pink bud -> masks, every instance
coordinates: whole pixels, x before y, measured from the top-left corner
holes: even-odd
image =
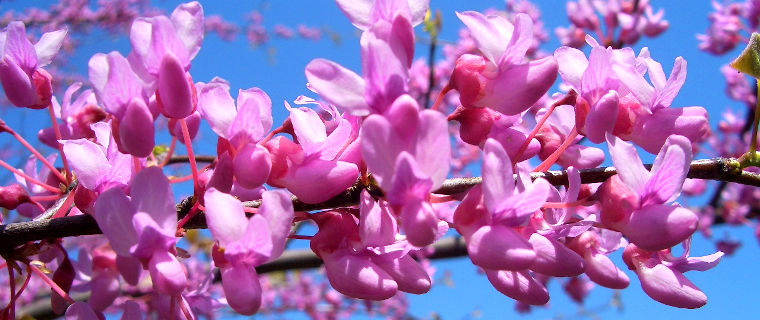
[[[234,167],[234,175],[240,185],[246,188],[252,189],[260,186],[266,182],[269,176],[270,171],[272,167],[272,161],[269,153],[266,148],[260,145],[248,143],[244,146],[233,159]]]
[[[10,210],[13,210],[21,204],[31,201],[25,189],[21,185],[17,184],[12,184],[12,185],[0,187],[0,207]]]
[[[460,105],[453,113],[448,116],[448,120],[460,121],[460,137],[465,142],[477,146],[482,144],[487,138],[494,121],[493,117],[488,109],[482,108],[466,108]]]
[[[158,75],[158,88],[156,93],[161,111],[166,117],[178,119],[188,117],[195,109],[195,91],[194,87],[188,78],[182,64],[172,53],[166,53],[162,59]]]
[[[536,253],[529,242],[513,229],[502,225],[493,225],[480,227],[470,238],[467,246],[469,255],[473,263],[486,269],[503,270],[519,270],[527,268],[532,264],[536,257]]]
[[[261,298],[262,288],[255,270],[252,266],[245,265],[241,265],[222,269],[222,286],[228,303],[232,309],[241,314],[246,315],[251,315],[257,312],[261,305]]]
[[[140,98],[133,98],[127,106],[124,114],[119,123],[119,138],[124,149],[127,153],[137,157],[147,157],[152,152],[154,145],[154,129],[153,118],[145,102]]]

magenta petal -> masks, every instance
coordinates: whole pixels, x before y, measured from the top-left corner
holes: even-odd
[[[99,227],[108,239],[111,246],[118,255],[127,257],[131,257],[130,250],[131,246],[137,243],[137,234],[132,225],[132,218],[136,210],[125,193],[120,188],[113,188],[104,192],[99,196],[94,205],[94,217]]]
[[[290,108],[290,119],[295,133],[298,138],[298,142],[306,154],[309,155],[317,153],[322,144],[327,137],[324,123],[319,116],[314,110],[303,107],[304,108]]]
[[[634,191],[640,194],[644,189],[646,182],[651,176],[650,172],[644,167],[635,147],[630,143],[610,134],[606,134],[606,138],[612,160],[622,181]]]
[[[501,270],[519,270],[527,268],[532,264],[536,257],[536,253],[529,242],[525,240],[522,236],[511,228],[500,225],[494,225],[492,226],[483,226],[473,233],[468,242],[467,247],[470,258],[474,264],[486,269]]]
[[[223,247],[243,237],[244,236],[248,222],[245,216],[241,202],[230,195],[221,192],[211,187],[205,192],[204,197],[206,212],[205,210],[206,221],[213,238],[218,241]]]
[[[7,99],[14,105],[21,107],[29,107],[40,103],[40,100],[34,87],[31,79],[29,75],[25,73],[23,69],[12,60],[7,58],[2,58],[0,61],[0,82],[2,85]]]
[[[297,167],[291,168],[288,174],[286,187],[303,202],[308,203],[317,203],[327,200],[343,191],[355,183],[359,173],[357,166],[355,164],[339,161],[328,161],[317,159],[313,159]]]
[[[584,256],[586,264],[585,273],[592,281],[602,286],[612,289],[623,289],[627,287],[630,281],[626,274],[615,266],[608,256],[600,253],[587,252]]]
[[[105,156],[100,146],[92,142],[85,139],[78,139],[76,140],[65,140],[60,142],[63,144],[63,152],[69,160],[72,168],[77,177],[77,179],[86,189],[94,190],[98,187],[107,171],[111,170],[111,166]]]
[[[119,118],[123,116],[126,106],[133,98],[142,96],[142,83],[134,72],[130,66],[128,61],[119,53],[114,51],[108,54],[94,54],[88,63],[89,71],[89,78],[98,97],[99,101],[101,101],[105,110]]]
[[[141,308],[139,304],[132,300],[127,300],[123,305],[124,312],[123,312],[119,320],[142,320],[143,318],[142,312]]]
[[[264,184],[268,179],[272,165],[270,154],[266,148],[258,144],[250,143],[240,149],[233,160],[234,166],[234,175],[240,185],[245,188],[251,189],[256,188]]]
[[[137,285],[141,275],[142,271],[142,266],[139,260],[133,257],[129,256],[122,256],[120,255],[116,257],[116,265],[119,272],[127,283],[131,285]]]
[[[485,270],[486,276],[491,283],[498,291],[507,296],[521,302],[532,305],[545,305],[549,300],[549,295],[545,286],[534,278],[526,271],[490,270]]]
[[[164,251],[157,251],[153,253],[148,265],[154,288],[159,292],[168,295],[174,296],[179,294],[183,291],[187,284],[187,276],[183,267],[179,262],[174,255]]]
[[[631,140],[648,152],[653,154],[659,151],[661,147],[669,136],[675,134],[684,136],[694,142],[703,140],[710,133],[710,126],[707,117],[707,111],[701,107],[686,107],[682,108],[659,108],[651,115],[645,118],[640,125],[636,126],[631,136]]]
[[[310,85],[321,97],[341,110],[350,114],[358,116],[368,115],[370,110],[364,97],[365,85],[364,79],[352,71],[341,66],[331,61],[320,59],[314,59],[307,65],[305,70],[307,79]]]
[[[635,244],[642,249],[649,251],[656,251],[669,248],[685,240],[694,233],[697,227],[698,219],[697,215],[690,210],[679,206],[661,205],[649,205],[633,212],[628,223],[623,230],[623,234],[628,238],[630,242]]]
[[[154,143],[154,129],[153,118],[145,102],[140,98],[133,98],[127,106],[124,114],[119,124],[119,138],[124,149],[130,154],[136,157],[147,157],[153,151]]]
[[[417,247],[423,247],[432,244],[435,240],[437,235],[439,219],[436,216],[431,205],[424,201],[411,201],[404,205],[400,214],[401,226],[410,244]]]
[[[692,159],[692,153],[691,142],[685,137],[677,135],[671,135],[666,141],[655,160],[651,170],[652,177],[647,181],[642,197],[643,201],[642,206],[647,205],[647,202],[654,204],[662,204],[670,202],[676,199],[680,193]]]
[[[206,185],[206,188],[215,188],[225,193],[230,193],[232,189],[234,181],[233,179],[234,175],[234,171],[233,162],[228,153],[225,152],[219,156],[211,177]]]
[[[222,270],[222,286],[228,303],[231,308],[237,312],[244,315],[251,315],[257,312],[261,305],[261,299],[262,289],[255,269],[247,265],[237,265]]]
[[[65,320],[98,320],[100,319],[95,313],[89,305],[85,302],[78,301],[68,307],[65,314]]]
[[[98,311],[102,311],[111,306],[116,298],[120,295],[120,291],[119,282],[116,276],[106,271],[97,273],[91,280],[90,283],[91,295],[88,303],[91,308]]]
[[[230,140],[234,145],[238,146],[244,143],[258,141],[264,137],[270,129],[273,123],[271,109],[271,99],[263,90],[254,87],[244,90],[239,90],[237,100],[238,112],[229,128]]]
[[[387,192],[386,198],[391,205],[404,205],[415,200],[424,200],[432,189],[432,181],[421,169],[413,157],[408,153],[404,151],[398,155],[390,186],[386,188],[385,192]]]
[[[483,180],[482,184],[484,200],[486,207],[490,212],[494,212],[501,207],[503,202],[513,195],[514,191],[514,179],[511,160],[499,142],[493,139],[488,139],[485,144],[484,148],[482,172]]]
[[[577,276],[583,273],[584,269],[584,261],[582,257],[556,240],[534,232],[530,237],[529,242],[536,253],[536,258],[530,267],[530,269],[543,274],[558,277],[570,277]]]
[[[262,217],[266,218],[271,236],[272,250],[271,249],[270,259],[274,259],[280,256],[284,250],[286,242],[292,226],[294,213],[291,196],[285,190],[272,190],[266,191],[262,194],[262,203],[258,211]]]
[[[382,259],[382,257],[373,260],[378,266],[387,272],[396,282],[398,286],[398,290],[409,293],[418,294],[423,294],[428,292],[432,286],[432,282],[427,272],[409,255],[407,254],[397,259]]]
[[[175,234],[177,223],[177,216],[173,193],[168,179],[163,173],[162,169],[155,166],[151,166],[140,171],[134,178],[131,184],[131,191],[132,201],[135,205],[137,211],[148,213],[155,222],[160,226],[162,230],[168,234]]]
[[[24,72],[31,76],[32,72],[38,65],[37,55],[34,47],[27,37],[24,23],[20,21],[13,21],[9,23],[4,31],[4,46],[2,54],[7,58],[4,59],[10,59],[21,68],[22,68]]]
[[[617,118],[619,106],[619,98],[617,92],[613,91],[609,91],[600,98],[591,108],[585,121],[585,125],[583,129],[586,136],[589,140],[595,143],[602,143],[605,139],[605,134],[613,131],[616,122],[612,120]]]
[[[446,178],[448,174],[450,166],[451,158],[449,129],[447,119],[442,113],[430,110],[422,110],[419,116],[419,125],[416,145],[415,158],[423,171],[430,177],[433,182],[432,190],[438,189]]]
[[[481,107],[487,107],[506,115],[516,115],[526,110],[539,100],[549,89],[553,84],[556,78],[558,68],[556,60],[551,56],[536,60],[534,60],[526,64],[518,65],[513,65],[506,69],[500,70],[496,78],[488,81],[482,93],[482,98],[477,101],[475,105]],[[503,88],[514,88],[511,90],[503,90]]]
[[[533,22],[530,16],[524,13],[517,13],[514,17],[514,28],[508,44],[504,53],[498,63],[500,67],[506,67],[512,64],[520,63],[524,60],[526,53],[530,48],[534,41],[533,34]]]
[[[186,75],[185,69],[175,55],[170,52],[163,56],[158,74],[158,85],[157,92],[162,108],[162,112],[167,118],[181,119],[190,115],[195,109],[192,96],[192,89]]]
[[[325,264],[326,274],[331,285],[334,289],[352,298],[372,300],[385,300],[395,295],[398,290],[398,285],[388,273],[370,261],[367,257],[355,256],[349,253],[342,251],[337,251],[330,254],[323,254],[322,257]]]
[[[396,220],[391,214],[386,205],[382,206],[372,198],[368,191],[363,190],[360,196],[360,211],[359,234],[362,240],[363,246],[371,246],[378,247],[388,245],[394,243],[397,230]]]
[[[636,271],[641,283],[643,291],[653,299],[664,304],[680,308],[686,308],[693,309],[703,307],[707,302],[707,296],[701,291],[690,281],[680,273],[656,261],[651,260],[640,264]]]
[[[200,84],[196,85],[198,92],[198,109],[203,119],[207,121],[212,130],[219,136],[227,139],[231,139],[228,133],[237,113],[234,101],[229,92],[229,84],[224,80],[220,78],[215,78],[207,84]]]

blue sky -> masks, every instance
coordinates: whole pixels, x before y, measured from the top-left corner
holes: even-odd
[[[341,41],[337,45],[324,36],[321,41],[273,39],[262,48],[251,48],[242,36],[232,43],[222,41],[213,35],[206,38],[199,54],[193,62],[191,72],[195,81],[208,81],[216,75],[230,81],[234,97],[238,88],[261,87],[272,97],[276,123],[287,117],[281,101],[291,101],[301,94],[311,94],[305,87],[304,66],[313,58],[327,58],[356,71],[360,70],[358,33],[331,1],[302,1],[209,1],[203,2],[206,14],[220,14],[229,20],[243,22],[243,13],[260,7],[266,25],[282,24],[293,27],[300,23],[312,26],[328,27],[340,36]],[[620,292],[623,308],[620,312],[609,306],[597,313],[603,318],[627,319],[688,317],[692,319],[711,319],[718,315],[730,318],[747,318],[760,314],[760,307],[754,294],[760,283],[754,271],[760,261],[760,250],[750,227],[719,227],[714,230],[717,238],[727,233],[744,243],[735,256],[725,258],[717,268],[706,272],[691,272],[686,276],[708,295],[708,305],[698,310],[682,310],[662,305],[648,298],[641,289],[635,275],[630,272],[631,286]],[[700,105],[708,109],[712,126],[716,126],[723,108],[729,106],[742,112],[744,107],[728,99],[723,92],[725,85],[718,68],[732,59],[738,51],[722,57],[714,57],[698,50],[695,34],[705,32],[710,1],[653,1],[655,8],[664,7],[671,28],[656,39],[643,38],[635,48],[637,52],[643,46],[649,46],[653,58],[662,63],[667,75],[676,56],[683,56],[688,61],[688,75],[685,85],[674,102],[673,107]],[[494,290],[484,276],[478,275],[467,257],[435,262],[440,275],[447,270],[451,273],[452,287],[437,283],[430,293],[422,296],[409,296],[412,314],[418,317],[428,317],[434,312],[446,319],[484,318],[489,319],[516,317],[513,301]],[[432,1],[431,7],[443,12],[443,40],[454,40],[461,25],[454,15],[455,10],[481,10],[488,7],[503,8],[503,1]],[[127,38],[95,33],[69,62],[85,73],[87,60],[93,53],[117,50],[125,54],[129,51]],[[535,308],[531,314],[520,316],[527,319],[572,318],[579,310],[561,290],[561,281],[552,281],[549,286],[551,300],[548,308]],[[553,36],[553,28],[568,24],[563,1],[537,1],[552,39],[543,49],[550,52],[560,46]],[[39,118],[17,109],[3,109],[1,116],[13,126],[32,133],[43,126]],[[584,306],[593,309],[608,304],[614,291],[596,287]],[[695,235],[692,255],[705,255],[714,252],[714,245],[700,235]],[[213,139],[201,139],[197,146],[198,153],[210,154],[214,151]],[[0,3],[0,13],[12,8],[22,8],[27,2]],[[158,5],[170,11],[178,2],[162,0]],[[424,56],[427,52],[424,46],[418,45],[417,56]],[[620,262],[620,254],[616,253],[613,260]]]

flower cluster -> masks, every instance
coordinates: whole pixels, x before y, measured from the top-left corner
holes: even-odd
[[[701,226],[701,215],[676,202],[680,194],[699,194],[700,183],[686,180],[696,147],[710,135],[706,109],[698,106],[670,107],[686,79],[686,61],[678,56],[668,77],[647,47],[636,54],[629,46],[642,35],[655,36],[668,28],[661,11],[654,15],[648,1],[570,1],[567,7],[573,27],[562,34],[565,45],[546,55],[536,48],[545,39],[536,9],[525,2],[508,1],[509,15],[465,11],[456,14],[466,28],[462,43],[449,51],[437,79],[445,81],[432,108],[421,105],[420,66],[414,62],[415,27],[427,19],[429,0],[358,1],[336,0],[339,7],[360,33],[361,74],[326,59],[314,59],[304,67],[308,87],[318,98],[301,96],[283,106],[290,116],[274,129],[272,99],[260,88],[241,89],[234,100],[227,80],[218,78],[196,83],[191,74],[191,62],[201,49],[208,22],[200,2],[181,3],[171,14],[136,18],[130,28],[131,51],[126,57],[116,51],[96,54],[89,60],[89,90],[78,82],[67,89],[60,104],[52,95],[52,79],[44,69],[59,49],[67,31],[46,32],[35,45],[26,38],[24,22],[11,22],[0,35],[0,82],[10,103],[23,108],[48,108],[54,125],[39,132],[39,140],[60,150],[62,171],[36,151],[23,170],[14,170],[18,183],[0,188],[0,206],[24,216],[55,219],[65,215],[90,215],[104,235],[83,245],[76,259],[70,259],[67,249],[57,241],[20,244],[6,256],[11,282],[23,263],[28,280],[35,271],[53,289],[52,307],[69,318],[96,319],[106,312],[119,311],[126,320],[153,313],[163,318],[213,317],[214,310],[224,304],[243,315],[274,309],[276,290],[282,303],[314,305],[321,300],[338,307],[343,296],[374,301],[389,300],[387,308],[406,309],[392,304],[402,293],[425,294],[433,285],[432,272],[423,257],[428,248],[448,233],[462,236],[468,256],[498,292],[518,301],[521,308],[549,303],[548,280],[566,277],[565,289],[574,300],[581,303],[593,284],[614,289],[626,288],[631,281],[608,255],[623,248],[623,263],[637,274],[645,294],[666,305],[695,309],[707,303],[706,295],[682,275],[685,271],[711,269],[724,253],[689,258],[690,238]],[[296,303],[256,269],[282,256],[289,239],[308,239],[311,251],[324,262],[324,273],[332,289],[322,297],[308,296]],[[482,183],[443,195],[454,166],[475,161],[481,164]],[[203,121],[209,126],[217,143],[210,165],[199,169],[192,147]],[[165,171],[177,141],[184,145],[192,174],[189,178],[168,177]],[[579,170],[599,167],[606,157],[604,147],[618,173],[600,184],[583,181]],[[192,179],[193,194],[178,207],[170,184]],[[556,166],[565,171],[565,186],[529,175]],[[200,220],[211,230],[205,246],[187,231],[189,223]],[[172,141],[168,151],[156,146],[159,119],[165,118]],[[17,291],[13,283],[6,312],[9,316],[29,280]],[[724,133],[736,132],[743,124],[728,116],[719,128]],[[640,161],[637,148],[657,156],[650,170]],[[68,292],[90,292],[89,301],[74,303]],[[303,221],[317,226],[314,235],[298,234]],[[51,280],[38,269],[37,262],[56,268]],[[120,296],[121,292],[151,296],[150,302]],[[671,256],[671,248],[680,244],[686,249],[682,257]],[[335,204],[335,199],[352,194],[355,202]],[[295,206],[321,205],[324,210],[302,211]],[[580,41],[591,46],[588,55],[577,48]],[[19,136],[3,121],[0,131]],[[721,155],[731,154],[733,146],[722,146]],[[283,37],[292,36],[292,30],[278,28]],[[548,96],[559,77],[559,92]],[[193,250],[183,249],[181,239],[186,239]],[[216,287],[211,269],[219,273]],[[604,33],[597,12],[603,17]]]

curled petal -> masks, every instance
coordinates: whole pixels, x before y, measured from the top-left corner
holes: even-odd
[[[695,213],[688,209],[679,206],[661,205],[649,205],[633,212],[628,223],[622,231],[624,235],[628,238],[630,242],[647,251],[656,251],[669,248],[685,240],[694,233],[697,227],[698,217]]]
[[[246,315],[251,315],[257,312],[261,305],[261,299],[262,289],[255,269],[246,265],[241,265],[222,269],[222,286],[228,303],[232,309],[241,314]]]
[[[536,253],[529,242],[525,240],[522,236],[512,229],[501,225],[494,225],[492,226],[483,226],[473,233],[468,242],[467,247],[469,256],[473,263],[486,269],[501,270],[519,270],[527,268],[532,264],[536,257]]]
[[[707,302],[707,296],[679,272],[659,263],[654,258],[648,261],[640,264],[636,270],[636,272],[639,277],[644,292],[653,299],[664,304],[676,307],[692,309],[703,307]]]
[[[623,289],[627,287],[630,281],[627,275],[622,270],[618,269],[612,261],[604,254],[592,252],[587,252],[584,256],[586,264],[585,273],[591,280],[600,285],[612,289]]]
[[[330,254],[322,254],[328,279],[332,287],[338,291],[348,296],[359,299],[376,300],[384,300],[389,298],[396,294],[398,287],[397,283],[388,273],[366,258],[350,254],[343,251],[337,251]]]
[[[140,98],[133,98],[125,109],[125,112],[119,124],[119,136],[121,144],[126,151],[130,154],[137,157],[147,157],[153,151],[154,143],[154,131],[153,118],[145,102]]]
[[[531,265],[530,269],[543,274],[558,277],[570,277],[577,276],[583,273],[584,269],[584,261],[582,257],[568,248],[563,244],[553,239],[534,232],[529,238],[529,242],[536,253],[536,258]]]
[[[416,294],[423,294],[428,292],[432,286],[432,282],[427,272],[408,254],[396,259],[382,259],[382,257],[373,260],[378,266],[387,272],[396,282],[400,291]]]
[[[258,212],[262,216],[266,218],[271,236],[272,247],[272,251],[270,255],[270,259],[274,259],[280,256],[285,247],[286,241],[291,229],[294,214],[291,197],[285,190],[271,190],[265,191],[262,195],[262,204]]]
[[[320,59],[314,59],[306,67],[306,76],[311,87],[324,99],[337,107],[343,111],[358,116],[369,115],[369,107],[364,97],[365,83],[364,79],[355,73],[331,61]]]
[[[187,282],[187,276],[183,267],[179,262],[174,255],[164,251],[155,251],[148,264],[151,277],[154,287],[160,292],[172,296],[180,294],[186,286]]]
[[[546,287],[525,271],[493,270],[484,270],[488,279],[494,287],[496,289],[503,294],[518,301],[532,305],[543,305],[549,302],[549,296]]]
[[[204,195],[204,201],[206,208],[205,214],[208,226],[213,238],[218,241],[223,247],[243,237],[245,233],[248,223],[243,210],[241,202],[230,195],[221,192],[213,188],[209,188]]]

